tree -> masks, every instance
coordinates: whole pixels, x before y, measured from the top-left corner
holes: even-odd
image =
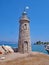
[[[39,45],[44,43],[40,41],[37,41],[36,44],[40,44]]]

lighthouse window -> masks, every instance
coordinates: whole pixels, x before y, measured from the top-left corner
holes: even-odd
[[[27,24],[24,24],[24,28],[26,31],[27,27]]]
[[[25,25],[26,27],[26,24]]]

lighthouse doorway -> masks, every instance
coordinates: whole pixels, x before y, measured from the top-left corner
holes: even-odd
[[[23,44],[24,48],[23,50],[25,54],[27,51],[28,53],[28,42],[26,41],[24,41],[24,46]]]

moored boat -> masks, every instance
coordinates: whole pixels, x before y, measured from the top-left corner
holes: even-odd
[[[49,45],[45,45],[47,46],[45,48],[49,55]]]

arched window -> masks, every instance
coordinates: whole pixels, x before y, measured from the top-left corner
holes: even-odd
[[[24,24],[24,30],[28,29],[27,28],[27,24]]]

